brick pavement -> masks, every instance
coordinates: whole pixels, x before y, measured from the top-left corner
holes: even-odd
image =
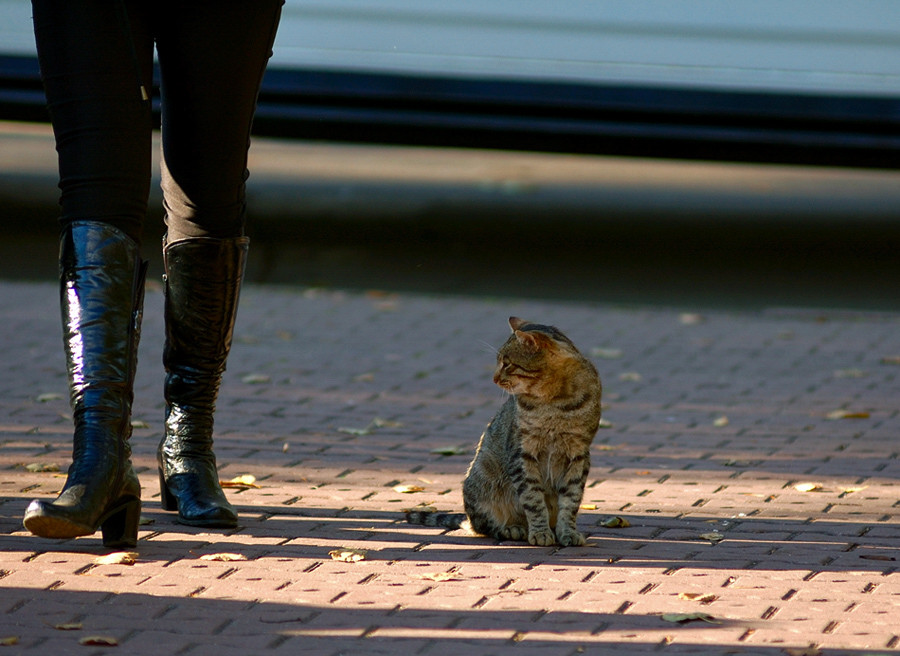
[[[100,654],[111,648],[78,644],[84,636],[109,636],[133,654],[559,654],[645,653],[870,655],[900,652],[900,518],[900,415],[900,315],[782,309],[750,313],[614,307],[515,300],[343,293],[248,286],[243,298],[235,345],[219,403],[217,451],[224,479],[252,473],[260,487],[227,492],[242,514],[239,529],[214,533],[180,526],[159,508],[154,452],[161,430],[161,296],[159,285],[149,287],[136,393],[134,451],[146,501],[135,565],[99,565],[100,537],[47,541],[26,535],[19,522],[28,499],[53,495],[63,482],[58,473],[27,471],[29,463],[68,465],[70,433],[53,284],[0,282],[4,372],[0,387],[0,638],[18,637],[3,653]],[[583,548],[553,549],[506,543],[404,524],[401,510],[424,502],[449,511],[461,508],[460,481],[480,432],[503,398],[490,382],[491,350],[506,338],[505,318],[512,314],[555,323],[595,359],[604,381],[608,426],[598,433],[580,524],[592,536]],[[328,553],[341,547],[366,550],[361,562],[336,562]],[[714,622],[666,622],[663,613],[707,613]],[[209,561],[201,555],[239,553],[246,561]],[[631,525],[606,529],[604,520],[619,516]],[[419,493],[399,494],[397,485],[420,485]],[[73,622],[80,631],[56,628]]]

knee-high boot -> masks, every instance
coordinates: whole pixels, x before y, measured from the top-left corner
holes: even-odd
[[[35,500],[28,506],[24,518],[24,526],[35,535],[51,538],[67,538],[92,534],[101,527],[104,545],[110,547],[135,546],[140,510],[140,484],[130,462],[131,409],[142,311],[146,264],[141,261],[136,243],[117,228],[95,221],[77,221],[68,226],[62,235],[60,250],[60,295],[64,342],[74,423],[73,458],[64,488],[55,501]]]
[[[244,237],[234,239],[188,238],[167,244],[164,248],[166,279],[165,319],[166,323],[165,369],[166,429],[158,451],[162,507],[166,510],[177,510],[179,523],[208,527],[233,527],[237,525],[237,514],[220,487],[213,445],[213,416],[220,383],[230,348],[249,241]]]

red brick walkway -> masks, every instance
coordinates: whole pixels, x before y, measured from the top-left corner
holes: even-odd
[[[228,491],[242,516],[238,530],[213,533],[181,526],[160,509],[154,455],[161,429],[161,295],[157,285],[149,289],[135,405],[134,457],[144,486],[145,520],[134,565],[97,565],[94,560],[105,553],[98,536],[65,541],[37,539],[21,530],[21,514],[30,498],[52,496],[63,484],[59,473],[26,470],[30,464],[68,466],[70,433],[54,285],[1,282],[0,287],[3,351],[0,393],[0,639],[18,638],[9,654],[110,654],[108,647],[79,645],[86,636],[109,636],[130,654],[532,654],[669,653],[791,655],[884,654],[900,652],[900,414],[900,316],[783,310],[758,313],[693,313],[694,308],[632,309],[538,302],[310,292],[249,286],[243,298],[237,336],[219,407],[217,447],[223,480],[251,473],[260,487]],[[594,359],[604,380],[608,426],[598,433],[580,525],[591,536],[585,548],[537,548],[405,525],[402,510],[423,503],[450,510],[461,509],[460,482],[480,431],[503,399],[490,380],[492,349],[506,338],[506,317],[513,314],[557,325]],[[365,551],[360,562],[333,561],[330,552],[347,548]],[[668,614],[705,613],[710,621],[673,622]],[[237,553],[246,560],[203,560],[203,555]],[[605,520],[622,516],[631,526],[607,529]],[[409,495],[393,489],[402,484],[423,488]]]

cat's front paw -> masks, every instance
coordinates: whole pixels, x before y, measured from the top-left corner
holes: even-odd
[[[548,529],[529,531],[528,541],[531,545],[540,546],[548,546],[556,544],[556,537],[552,531],[548,527]]]
[[[560,531],[558,537],[558,541],[561,546],[583,546],[586,542],[586,536],[577,530],[568,530],[566,531]]]
[[[500,529],[499,536],[501,540],[523,541],[526,539],[527,535],[526,529],[521,526],[507,526]]]

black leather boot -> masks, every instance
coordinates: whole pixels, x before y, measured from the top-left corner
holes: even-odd
[[[183,239],[164,246],[166,281],[165,319],[166,323],[166,345],[164,349],[166,414],[165,435],[159,446],[158,455],[162,508],[179,512],[177,522],[194,526],[227,528],[237,526],[237,514],[220,487],[213,445],[213,416],[220,383],[232,341],[234,324],[249,243],[247,237],[232,239],[195,238]]]
[[[140,512],[140,484],[130,462],[131,408],[142,312],[146,264],[141,261],[136,243],[117,228],[96,221],[77,221],[68,226],[61,237],[60,258],[61,304],[64,342],[74,423],[73,458],[63,490],[55,501],[35,500],[28,506],[24,518],[24,526],[35,535],[50,538],[68,538],[92,534],[102,528],[103,544],[108,547],[135,546]]]

